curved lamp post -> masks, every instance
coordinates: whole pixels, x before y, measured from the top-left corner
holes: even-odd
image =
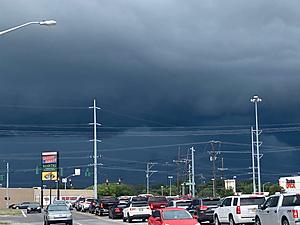
[[[56,21],[54,20],[42,20],[44,21],[36,22],[38,21],[28,22],[23,24],[6,30],[2,31],[0,31],[0,36],[16,30],[24,27],[27,26],[34,24],[37,24],[45,26],[51,26],[56,25]]]

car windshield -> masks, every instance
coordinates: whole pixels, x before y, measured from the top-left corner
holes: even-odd
[[[151,202],[167,202],[167,201],[166,197],[150,197],[148,201]]]
[[[171,210],[169,211],[164,211],[163,214],[163,219],[166,220],[173,220],[188,219],[192,219],[192,217],[187,211],[183,210]]]
[[[176,203],[176,206],[189,206],[191,203],[191,201],[180,201]]]
[[[264,197],[252,197],[248,198],[241,198],[240,200],[240,204],[241,206],[254,205],[260,205],[264,203],[265,199]]]
[[[146,202],[134,202],[136,203],[132,203],[132,207],[147,207],[148,205],[148,203]]]
[[[48,210],[49,211],[69,211],[69,208],[65,205],[61,204],[59,205],[51,204],[53,205],[49,205]]]
[[[203,205],[208,206],[217,206],[219,204],[220,200],[203,200]]]
[[[28,207],[39,207],[39,204],[29,204]]]

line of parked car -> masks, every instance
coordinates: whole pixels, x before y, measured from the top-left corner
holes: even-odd
[[[108,196],[97,199],[89,198],[80,198],[72,205],[67,205],[65,201],[56,201],[45,209],[44,220],[46,225],[54,222],[58,220],[72,225],[72,215],[70,211],[72,207],[78,211],[91,213],[100,216],[107,216],[111,219],[121,219],[125,222],[132,222],[137,219],[144,221],[148,220],[148,225],[198,225],[204,223],[214,223],[215,225],[226,224],[234,225],[239,224],[272,225],[300,225],[300,194],[290,193],[278,193],[267,197],[260,195],[241,195],[229,196],[222,199],[218,198],[196,198],[192,199],[184,197],[173,197],[173,198],[161,196],[139,196],[121,197],[117,198]],[[25,203],[11,205],[11,208],[20,209],[27,209],[27,213],[43,211],[38,203],[23,202]]]
[[[121,219],[125,222],[129,222],[130,223],[138,219],[142,221],[148,220],[148,225],[177,224],[182,225],[189,224],[194,225],[206,222],[213,223],[214,218],[213,215],[213,209],[217,208],[220,198],[197,198],[193,199],[186,197],[170,197],[146,195],[142,195],[138,196],[123,196],[118,198],[109,196],[98,198],[100,199],[88,198],[80,198],[72,205],[77,211],[86,212],[100,216],[107,216],[111,219]]]

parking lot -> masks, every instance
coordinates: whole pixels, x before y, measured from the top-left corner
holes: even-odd
[[[128,224],[129,223],[125,223],[121,220],[112,220],[107,218],[109,217],[101,217],[93,215],[86,213],[77,212],[74,210],[72,211],[74,220],[73,223],[75,225],[100,225],[98,224],[105,225],[106,225]],[[35,213],[27,215],[25,210],[22,211],[22,216],[4,217],[0,217],[0,221],[6,221],[11,223],[12,224],[16,225],[20,224],[25,225],[40,225],[44,224],[43,219],[43,213]],[[148,223],[146,222],[142,222],[137,220],[133,222],[134,224],[145,225]]]

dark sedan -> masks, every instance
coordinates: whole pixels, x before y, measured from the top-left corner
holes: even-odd
[[[32,203],[28,205],[27,210],[27,214],[34,212],[36,212],[41,213],[42,211],[41,206],[37,203]]]
[[[127,205],[126,203],[120,203],[116,205],[112,205],[114,206],[110,207],[109,212],[109,218],[114,219],[120,218],[121,220],[123,217],[123,209],[128,206]]]

